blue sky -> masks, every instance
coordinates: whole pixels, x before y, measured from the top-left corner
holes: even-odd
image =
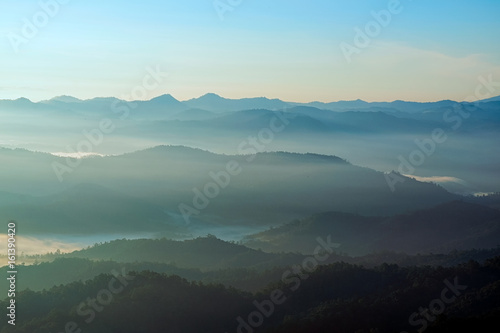
[[[366,47],[357,47],[360,53],[352,53],[348,62],[340,46],[343,42],[355,47],[356,26],[363,31],[370,22],[375,22],[371,13],[389,9],[390,1],[368,0],[317,1],[279,0],[219,0],[229,8],[220,18],[212,0],[115,1],[72,0],[60,5],[56,0],[35,1],[0,0],[0,99],[24,97],[37,101],[60,95],[70,95],[84,99],[99,96],[113,96],[124,98],[143,81],[147,67],[160,68],[169,74],[159,87],[147,93],[146,100],[168,92],[181,101],[211,92],[230,98],[263,96],[297,102],[363,99],[369,101],[390,101],[398,99],[418,101],[432,101],[445,99],[462,100],[474,93],[479,77],[491,75],[500,82],[500,19],[500,0],[467,1],[463,0],[401,0],[398,13],[392,14],[388,23],[372,34]],[[58,3],[57,12],[44,21],[43,3]],[[26,22],[40,26],[32,36],[22,34]]]

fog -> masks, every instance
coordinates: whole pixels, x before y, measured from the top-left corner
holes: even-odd
[[[125,118],[109,110],[109,101],[105,99],[75,103],[33,103],[16,109],[15,101],[0,110],[2,121],[0,179],[0,218],[6,220],[17,219],[24,227],[24,237],[37,237],[25,240],[27,249],[38,246],[42,249],[69,248],[84,246],[115,237],[163,237],[183,239],[212,234],[226,240],[238,241],[250,234],[326,211],[339,211],[367,215],[388,215],[413,211],[458,198],[462,195],[497,192],[500,187],[500,160],[498,106],[489,104],[468,119],[445,121],[442,115],[455,109],[426,105],[425,112],[414,105],[411,111],[393,108],[340,112],[300,106],[288,108],[286,112],[255,109],[215,112],[192,110],[169,112],[167,106],[145,102]],[[407,177],[392,190],[385,175],[392,170]],[[226,179],[228,163],[236,163],[235,174]]]

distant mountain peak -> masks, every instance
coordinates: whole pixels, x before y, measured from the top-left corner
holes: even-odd
[[[121,100],[115,97],[94,97],[94,98],[86,100],[84,101],[87,102],[92,102],[107,103],[111,103],[115,101],[121,101]]]
[[[200,97],[221,97],[220,95],[213,93],[207,93],[204,95]]]
[[[30,100],[24,97],[20,97],[22,98],[19,98],[15,100],[14,101],[16,102],[28,104],[32,104],[34,103]]]
[[[195,100],[214,100],[212,101],[219,100],[224,100],[226,99],[217,94],[213,93],[208,93],[203,95],[198,98],[195,98]]]
[[[150,101],[159,102],[171,101],[180,102],[170,94],[165,94],[158,96],[151,99]]]
[[[49,101],[63,102],[66,103],[79,103],[83,101],[79,99],[72,96],[64,95],[60,95],[62,96],[57,96],[50,99]]]

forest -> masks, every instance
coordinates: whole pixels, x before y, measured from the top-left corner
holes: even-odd
[[[453,266],[401,266],[394,264],[383,264],[369,268],[343,262],[296,270],[286,278],[276,280],[254,292],[244,291],[218,283],[190,281],[175,275],[150,271],[126,271],[118,268],[83,282],[74,282],[39,291],[25,290],[17,294],[18,324],[14,327],[2,322],[0,332],[58,333],[63,332],[220,332],[407,332],[444,332],[467,328],[488,331],[500,313],[500,256],[495,256],[481,263],[472,260]],[[3,301],[0,306],[7,307],[7,302]]]

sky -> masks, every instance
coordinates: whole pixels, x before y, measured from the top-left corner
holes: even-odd
[[[112,96],[124,99],[148,99],[164,94],[170,94],[180,100],[195,98],[210,92],[228,98],[265,97],[297,102],[352,100],[381,101],[406,100],[411,101],[464,100],[473,93],[483,77],[500,83],[500,19],[500,0],[384,0],[181,0],[142,1],[50,0],[0,0],[0,99],[28,98],[34,102],[62,95],[68,95],[83,99]],[[150,70],[161,72],[159,80],[148,77]]]

